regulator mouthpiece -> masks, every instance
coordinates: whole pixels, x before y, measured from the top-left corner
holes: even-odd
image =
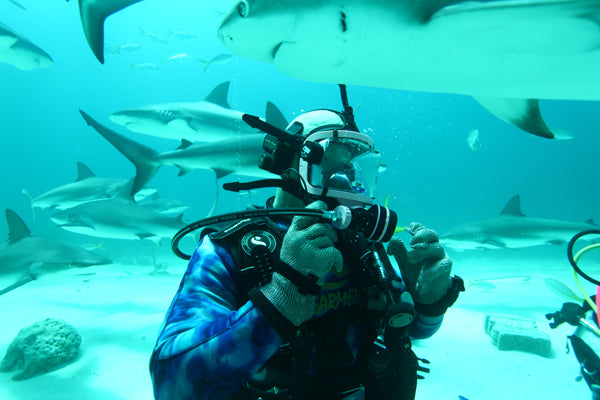
[[[329,219],[334,228],[342,230],[349,229],[361,232],[369,240],[379,242],[386,242],[390,240],[395,232],[397,221],[397,216],[395,212],[386,207],[374,205],[368,209],[358,208],[351,209],[346,206],[341,205],[329,212],[324,212],[324,218]]]

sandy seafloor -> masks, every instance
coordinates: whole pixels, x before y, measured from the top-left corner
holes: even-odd
[[[455,264],[454,271],[468,280],[492,278],[487,285],[470,286],[446,316],[443,327],[434,337],[414,344],[416,353],[430,361],[431,372],[418,384],[417,399],[432,400],[455,400],[462,396],[469,400],[510,399],[591,399],[586,383],[576,381],[579,369],[573,353],[565,354],[566,338],[574,329],[566,324],[555,330],[550,330],[543,314],[558,310],[565,300],[545,286],[543,278],[549,276],[560,280],[574,289],[573,279],[566,260],[564,247],[540,247],[536,249],[450,252]],[[174,259],[166,274],[152,275],[153,266],[120,264],[68,270],[45,276],[0,298],[3,322],[0,332],[0,350],[2,354],[21,328],[48,317],[63,319],[75,327],[82,336],[81,354],[76,362],[42,376],[23,381],[12,381],[10,373],[0,373],[0,399],[55,400],[146,400],[152,398],[148,361],[164,313],[178,285],[186,263]],[[534,319],[540,328],[552,337],[553,356],[549,358],[518,351],[498,351],[483,330],[484,319],[487,314]]]

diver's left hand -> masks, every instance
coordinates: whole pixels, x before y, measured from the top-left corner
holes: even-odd
[[[424,227],[422,224],[413,222],[405,230],[413,236],[410,243],[410,249],[407,251],[403,243],[398,239],[392,239],[388,246],[388,253],[396,258],[402,274],[407,289],[411,294],[416,302],[424,304],[432,304],[441,299],[448,289],[451,283],[450,277],[452,266],[452,261],[446,254],[435,231]]]

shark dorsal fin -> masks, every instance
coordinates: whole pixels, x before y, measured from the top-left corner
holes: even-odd
[[[32,236],[30,231],[24,222],[14,211],[10,209],[6,209],[6,216],[8,228],[8,239],[9,243],[13,243],[18,241],[24,238]]]
[[[519,216],[523,217],[525,216],[522,212],[521,210],[520,195],[517,194],[511,198],[505,206],[501,213],[501,215],[512,216]]]
[[[186,149],[192,145],[193,143],[190,141],[186,139],[181,139],[181,144],[175,149],[177,150],[181,150]]]
[[[273,102],[267,101],[266,108],[266,122],[280,129],[285,130],[288,124],[287,120],[279,109]]]
[[[592,219],[594,218],[590,218],[586,220],[585,223],[596,226],[598,226],[598,224]]]
[[[95,175],[84,163],[79,161],[78,163],[77,161],[77,177],[76,181],[80,181],[88,178],[95,177]]]
[[[226,108],[230,108],[227,100],[228,96],[228,90],[230,85],[230,81],[227,81],[220,84],[213,89],[204,100],[205,102],[209,102],[220,106]]]

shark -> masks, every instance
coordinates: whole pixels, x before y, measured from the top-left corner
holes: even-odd
[[[160,153],[101,124],[84,111],[79,110],[87,124],[93,128],[135,165],[136,173],[132,189],[132,194],[146,185],[162,165],[171,165],[179,168],[179,176],[183,175],[193,169],[209,169],[215,172],[217,180],[232,173],[261,178],[274,178],[274,175],[258,167],[258,160],[264,152],[263,145],[265,134],[242,134],[235,136],[230,135],[217,141],[192,143],[184,139],[177,149]],[[280,112],[273,103],[267,102],[267,122],[278,127],[287,125]]]
[[[272,64],[282,73],[298,79],[327,83],[342,83],[405,90],[460,94],[472,96],[491,112],[519,128],[542,137],[555,137],[541,117],[538,99],[583,100],[600,100],[600,79],[596,76],[600,66],[600,1],[596,0],[337,0],[307,1],[301,0],[243,0],[238,2],[224,18],[218,30],[218,36],[226,47],[237,56]]]
[[[35,198],[30,198],[31,206],[35,208],[65,209],[73,207],[86,202],[116,197],[124,195],[130,195],[134,180],[130,179],[106,178],[98,177],[91,171],[89,167],[82,162],[77,162],[77,177],[75,181],[52,189]],[[135,193],[136,199],[140,200],[157,192],[155,188],[146,188],[139,192]],[[24,194],[30,196],[26,190],[22,190]]]
[[[152,209],[138,205],[129,198],[120,197],[84,203],[68,209],[55,211],[51,216],[51,220],[64,230],[95,237],[132,240],[149,239],[157,243],[163,238],[170,238],[181,228],[185,225],[181,214],[177,216],[169,216],[158,212]]]
[[[599,227],[591,220],[581,223],[559,220],[526,216],[522,213],[520,195],[515,195],[508,202],[498,216],[483,220],[462,224],[451,229],[440,236],[441,243],[451,248],[460,250],[490,248],[494,249],[505,248],[518,248],[549,244],[560,245],[568,242],[576,233]]]
[[[184,139],[191,142],[199,141],[204,142],[216,142],[228,137],[261,133],[259,130],[252,128],[242,120],[242,112],[231,109],[227,101],[230,82],[226,81],[216,86],[203,101],[190,103],[167,103],[151,105],[112,113],[109,118],[112,122],[121,125],[134,132],[163,138],[179,140]]]
[[[111,260],[101,255],[63,242],[34,236],[21,218],[12,210],[6,208],[5,213],[8,226],[8,241],[0,247],[0,276],[5,275],[20,274],[21,278],[13,284],[0,291],[0,295],[5,293],[35,279],[39,275],[46,272],[50,272],[66,268],[70,266],[83,267],[98,265],[111,264]]]
[[[32,42],[6,25],[0,23],[0,62],[9,64],[21,70],[26,71],[49,67],[53,65],[53,60],[50,55]]]

